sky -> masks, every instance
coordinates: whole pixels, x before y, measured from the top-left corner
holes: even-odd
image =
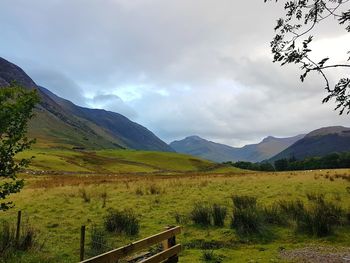
[[[224,0],[20,0],[0,0],[0,56],[16,64],[25,70],[37,84],[45,87],[58,95],[84,107],[101,108],[117,112],[145,126],[166,142],[178,140],[191,135],[197,135],[213,141],[235,146],[258,142],[267,136],[286,137],[309,132],[320,127],[338,125],[349,126],[349,115],[340,116],[334,111],[335,103],[321,104],[322,99],[327,95],[321,78],[317,74],[310,76],[304,84],[299,81],[300,69],[294,65],[283,67],[273,63],[269,44],[274,35],[273,29],[277,19],[284,15],[281,5],[274,2],[266,3],[262,0],[238,1]],[[330,23],[315,32],[314,55],[319,58],[329,55],[337,61],[343,61],[350,38],[345,30],[338,30]],[[335,79],[346,72],[336,72],[329,76]]]

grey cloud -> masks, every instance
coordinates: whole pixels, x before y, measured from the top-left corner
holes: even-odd
[[[92,99],[88,100],[88,105],[89,103],[90,107],[104,109],[115,112],[119,113],[129,118],[133,119],[137,117],[137,113],[130,107],[124,103],[124,102],[121,98],[116,95],[110,94],[101,94],[94,96]]]
[[[282,4],[264,4],[262,0],[246,1],[218,0],[179,0],[175,1],[153,0],[73,0],[69,1],[19,0],[2,0],[0,4],[0,32],[3,37],[0,54],[24,67],[38,82],[60,95],[81,105],[98,106],[121,113],[145,125],[162,138],[168,141],[192,134],[197,134],[210,139],[235,145],[258,140],[267,135],[290,136],[326,125],[347,124],[347,117],[339,117],[332,111],[333,105],[320,105],[325,94],[323,84],[317,76],[313,76],[304,84],[299,82],[299,71],[296,67],[282,68],[271,62],[269,43],[274,33],[273,29],[276,19],[282,15]],[[323,31],[325,38],[342,34],[328,26]],[[125,99],[121,91],[129,88],[135,96]]]

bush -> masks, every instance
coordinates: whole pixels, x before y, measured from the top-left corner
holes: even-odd
[[[256,205],[256,198],[247,196],[233,196],[232,198],[234,206],[234,209],[231,223],[231,227],[235,229],[239,235],[261,234],[263,229],[263,219],[262,214]]]
[[[213,204],[212,209],[213,222],[215,226],[224,226],[224,222],[227,214],[227,208],[218,204]]]
[[[137,235],[139,232],[139,221],[136,216],[132,210],[125,210],[121,211],[111,209],[113,210],[109,210],[108,214],[105,216],[104,221],[105,229],[110,232],[123,233],[127,234],[128,235]]]
[[[5,220],[0,227],[0,255],[4,256],[5,255],[10,252],[15,251],[21,250],[22,251],[26,251],[34,247],[36,243],[37,232],[35,229],[28,225],[22,228],[19,238],[18,242],[16,242],[16,234],[15,227]]]
[[[297,227],[300,231],[315,235],[319,237],[326,236],[332,234],[334,226],[341,224],[342,214],[342,209],[337,205],[331,202],[326,202],[323,196],[319,196],[317,199],[313,200],[312,204],[311,204],[310,208],[305,210],[303,215],[297,218]]]
[[[281,210],[279,205],[275,203],[269,206],[264,206],[262,210],[262,211],[264,222],[269,223],[267,224],[285,225],[287,221],[287,219],[285,215]]]
[[[220,263],[222,262],[222,258],[219,256],[215,254],[213,250],[203,250],[202,253],[202,257],[203,261],[207,262]]]
[[[305,209],[304,204],[301,200],[291,201],[282,200],[278,202],[278,204],[280,207],[281,211],[285,213],[286,215],[294,220],[301,217],[305,212]]]
[[[13,248],[15,244],[15,230],[7,221],[3,221],[0,230],[0,255],[2,255],[8,250],[11,248]]]
[[[153,184],[149,186],[149,193],[152,195],[157,195],[161,193],[161,190],[157,185]]]
[[[297,231],[311,235],[314,235],[320,237],[329,235],[333,233],[334,226],[341,224],[343,212],[341,208],[337,205],[331,202],[326,201],[324,195],[320,195],[308,194],[307,197],[311,203],[307,208],[301,200],[294,201],[280,201],[279,203],[282,210],[296,222]]]
[[[241,209],[235,209],[233,215],[231,225],[232,228],[236,229],[237,233],[240,235],[260,234],[262,233],[263,225],[263,219],[260,212],[256,207],[249,207],[251,208]]]
[[[196,224],[204,226],[209,226],[211,223],[211,207],[204,203],[196,203],[193,208],[190,215],[192,221]]]
[[[82,198],[84,202],[88,203],[92,200],[91,199],[90,195],[88,195],[85,189],[86,188],[83,188],[79,190],[81,197]]]
[[[256,203],[257,201],[256,197],[248,196],[241,196],[233,195],[232,198],[233,204],[236,209],[243,209],[252,207],[256,207]]]

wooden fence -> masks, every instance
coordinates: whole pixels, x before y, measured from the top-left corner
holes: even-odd
[[[83,260],[84,253],[84,249],[83,245],[85,237],[83,233],[86,227],[82,227],[81,258],[81,263],[115,263],[119,260],[123,259],[134,254],[139,251],[147,249],[154,245],[161,243],[163,248],[162,251],[143,260],[139,261],[139,263],[158,263],[163,262],[171,263],[178,262],[178,255],[181,250],[181,245],[176,243],[176,235],[181,234],[181,228],[178,226],[174,227],[168,227],[167,230],[157,234],[132,243],[128,245],[115,249],[89,259]]]

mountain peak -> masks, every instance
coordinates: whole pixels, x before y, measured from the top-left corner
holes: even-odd
[[[206,140],[197,135],[192,135],[187,137],[186,136],[185,140],[192,140],[202,141]]]
[[[341,126],[330,126],[328,127],[324,127],[315,130],[306,135],[306,137],[311,137],[328,135],[332,134],[345,135],[350,135],[350,128],[345,127]]]
[[[268,136],[266,137],[261,141],[264,142],[268,142],[276,139],[276,138],[272,136]]]

